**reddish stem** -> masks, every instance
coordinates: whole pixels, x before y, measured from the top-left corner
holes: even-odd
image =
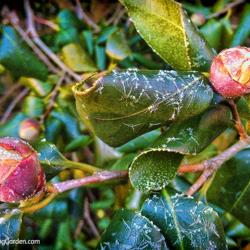
[[[128,176],[128,171],[101,171],[96,174],[80,179],[71,180],[63,182],[53,184],[54,189],[55,188],[54,192],[61,193],[67,191],[71,189],[76,188],[87,185],[97,183],[101,183],[106,181],[115,180],[126,179]]]

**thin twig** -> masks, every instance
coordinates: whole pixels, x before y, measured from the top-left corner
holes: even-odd
[[[65,72],[69,74],[73,79],[77,81],[81,81],[82,77],[74,72],[69,68],[59,59],[57,55],[52,52],[49,48],[39,37],[36,31],[34,23],[33,12],[30,5],[29,0],[24,0],[24,6],[27,17],[27,30],[28,32],[31,36],[36,45],[56,64]]]
[[[207,19],[215,18],[225,13],[229,10],[245,2],[245,0],[236,0],[236,1],[229,4],[223,9],[219,11],[208,16],[207,16],[206,20]]]
[[[0,106],[2,106],[9,97],[10,99],[11,95],[13,95],[19,88],[20,90],[21,86],[19,83],[17,83],[15,84],[9,88],[6,92],[6,93],[3,94],[5,95],[0,98]]]
[[[127,179],[128,175],[128,172],[126,171],[101,171],[103,172],[99,172],[91,176],[86,177],[79,179],[66,181],[53,184],[54,188],[55,188],[55,192],[61,193],[67,191],[71,189],[80,187],[95,183],[100,183],[112,180],[122,180]]]
[[[82,8],[81,4],[79,0],[76,0],[76,12],[79,18],[80,19],[84,20],[87,24],[88,25],[93,28],[96,33],[100,32],[100,27],[85,13]]]
[[[241,139],[244,139],[248,137],[248,136],[241,121],[240,116],[238,112],[237,107],[234,101],[235,100],[228,100],[228,102],[230,106],[233,116],[235,124],[235,126]]]
[[[19,23],[19,20],[15,12],[11,12],[8,16],[8,19],[12,25],[14,27],[21,37],[34,52],[38,57],[41,61],[47,65],[50,71],[56,74],[61,74],[61,71],[54,66],[44,54],[29,37],[28,37],[26,32],[22,29],[18,23]]]
[[[205,161],[201,163],[190,165],[190,168],[193,169],[199,168],[199,171],[204,170],[202,174],[198,179],[190,188],[187,192],[188,195],[193,195],[207,180],[215,171],[221,167],[221,165],[238,153],[240,151],[247,147],[250,143],[250,137],[247,137],[247,138],[239,140],[239,141],[217,156]],[[185,167],[188,169],[188,166]]]
[[[89,226],[92,232],[96,238],[100,238],[100,235],[92,219],[91,220],[90,210],[88,198],[86,197],[84,200],[84,218],[85,220]]]
[[[60,30],[59,29],[58,25],[53,22],[50,21],[41,17],[37,16],[34,15],[34,21],[43,25],[45,25],[50,28],[56,31]]]
[[[0,124],[4,124],[7,120],[18,103],[28,94],[29,90],[25,88],[25,89],[20,92],[19,95],[16,96],[9,105],[4,114],[3,115],[2,120],[1,118]]]
[[[56,99],[58,95],[58,93],[62,84],[63,84],[64,78],[65,76],[63,75],[58,81],[55,87],[51,93],[50,95],[50,99],[46,109],[45,111],[40,118],[40,124],[44,124],[45,119],[47,118],[51,111],[52,111],[55,104]]]

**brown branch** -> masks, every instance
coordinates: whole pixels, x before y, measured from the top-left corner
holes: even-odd
[[[100,183],[113,180],[120,180],[127,179],[128,175],[128,171],[102,171],[95,174],[81,179],[71,180],[63,182],[52,184],[54,188],[54,192],[59,193],[61,193],[67,191],[71,189],[80,187],[95,183]]]
[[[84,200],[84,218],[87,223],[89,226],[92,232],[96,238],[100,238],[100,235],[96,227],[96,226],[91,218],[90,212],[89,201],[87,197]]]
[[[77,81],[81,81],[82,77],[74,72],[69,68],[59,59],[57,55],[52,52],[49,48],[39,37],[36,31],[34,23],[34,17],[33,12],[30,5],[29,0],[24,0],[24,6],[27,18],[27,30],[28,32],[31,36],[34,42],[48,57],[66,73],[68,73],[73,79]]]
[[[76,0],[76,11],[77,15],[79,18],[80,19],[84,20],[87,24],[88,25],[93,28],[96,33],[100,32],[100,27],[85,13],[82,8],[81,4],[79,0]]]
[[[240,139],[244,139],[248,137],[248,136],[241,121],[237,108],[236,104],[235,104],[234,100],[228,100],[228,102],[230,106],[233,116],[235,124],[235,126],[237,130],[240,137]]]
[[[1,118],[0,124],[4,124],[7,120],[18,103],[28,94],[29,90],[25,88],[24,90],[19,93],[20,94],[16,96],[9,105],[4,114],[3,115],[2,120]]]
[[[46,56],[36,45],[28,36],[26,32],[20,27],[18,17],[15,12],[12,12],[8,14],[8,20],[19,34],[21,37],[34,52],[38,57],[41,61],[47,65],[50,71],[56,74],[61,74],[61,71],[56,68],[49,60]]]
[[[0,106],[2,106],[5,102],[8,99],[21,88],[21,85],[18,83],[16,83],[8,89],[4,94],[5,95],[1,96],[0,102]]]
[[[53,109],[57,96],[61,86],[62,85],[65,78],[64,74],[58,81],[54,89],[53,90],[50,95],[50,99],[47,107],[45,111],[41,117],[40,118],[40,124],[44,124],[44,122],[45,120]]]
[[[245,2],[245,0],[237,0],[229,4],[223,9],[217,12],[210,15],[205,19],[208,19],[215,18],[225,13],[229,10]]]
[[[46,26],[56,31],[60,30],[59,29],[58,25],[53,22],[50,21],[39,16],[35,16],[34,14],[34,21],[36,21],[36,22]]]
[[[247,147],[250,143],[250,137],[247,137],[247,138],[239,140],[239,141],[217,156],[205,161],[202,163],[191,165],[189,167],[192,169],[201,169],[197,171],[204,170],[200,177],[198,179],[190,188],[187,192],[188,195],[192,195],[202,187],[202,186],[207,180],[215,171],[221,167],[221,165],[238,153],[240,151]],[[188,166],[185,166],[187,168],[188,170]]]

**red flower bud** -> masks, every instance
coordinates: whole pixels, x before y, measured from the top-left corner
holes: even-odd
[[[40,165],[38,157],[36,151],[28,144],[20,139],[6,137],[4,138],[0,138],[0,201],[7,202],[16,202],[24,200],[29,198],[40,192],[42,192],[45,186],[45,176],[43,171]]]
[[[232,48],[224,50],[216,56],[213,60],[210,71],[210,80],[213,86],[218,93],[225,97],[238,97],[250,93],[250,49],[245,47],[235,47],[237,48]]]
[[[27,141],[31,142],[38,138],[38,137],[40,133],[40,127],[39,122],[33,119],[29,118],[30,119],[25,119],[25,120],[21,122],[19,130],[19,137]]]

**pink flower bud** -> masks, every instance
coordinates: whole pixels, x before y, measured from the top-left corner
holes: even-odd
[[[0,138],[0,201],[7,202],[16,202],[24,200],[30,198],[40,192],[42,192],[45,186],[45,176],[40,164],[36,151],[27,143],[20,139],[6,137],[4,138]]]
[[[199,26],[203,25],[206,21],[206,20],[205,16],[201,13],[194,13],[193,15],[192,13],[191,19],[194,24],[198,26]]]
[[[39,122],[33,119],[29,118],[30,119],[25,119],[25,120],[21,122],[19,129],[19,134],[20,138],[21,138],[27,141],[31,142],[37,139],[40,133],[40,127]]]
[[[218,93],[225,97],[238,97],[250,93],[250,49],[245,47],[235,47],[237,48],[232,48],[224,50],[216,56],[213,60],[210,71],[210,80],[213,86]]]

